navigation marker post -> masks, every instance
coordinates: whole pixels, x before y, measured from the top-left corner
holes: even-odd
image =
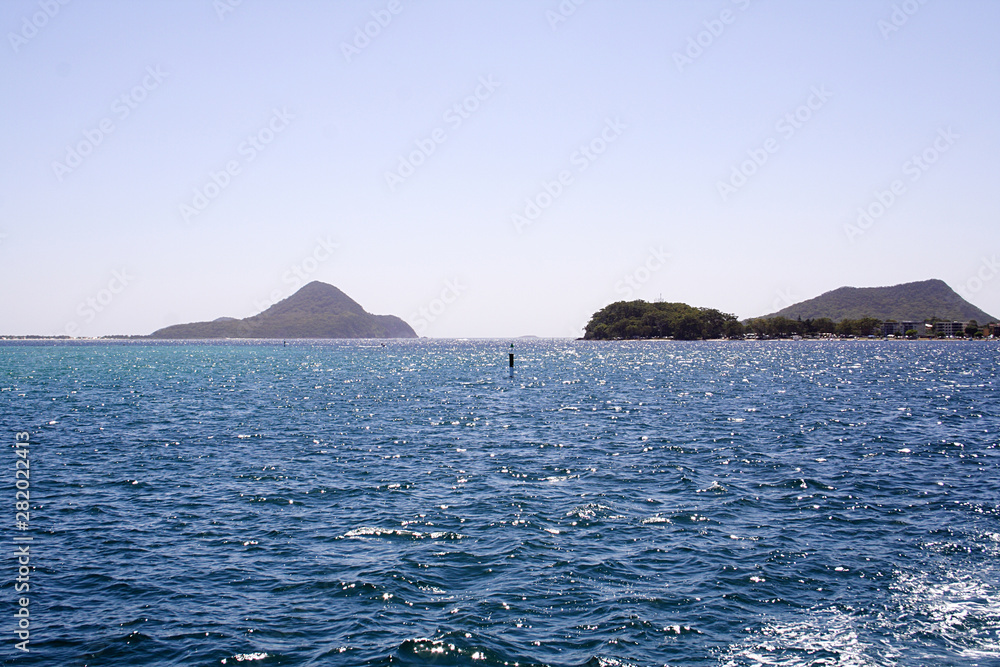
[[[512,380],[514,376],[514,355],[513,350],[509,354],[509,376]],[[513,343],[510,345],[511,351],[514,347]]]

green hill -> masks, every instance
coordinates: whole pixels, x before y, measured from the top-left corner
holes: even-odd
[[[997,321],[997,319],[968,302],[941,280],[934,279],[886,287],[857,288],[853,287],[842,287],[788,307],[764,318],[785,317],[793,320],[827,318],[835,321],[870,317],[880,320],[911,321],[922,321],[934,319],[961,321],[975,320],[981,324]]]
[[[296,293],[254,316],[245,319],[219,318],[213,321],[174,325],[156,331],[149,337],[161,339],[238,338],[417,338],[413,329],[400,318],[389,315],[373,315],[365,311],[362,306],[332,285],[314,281],[299,289]]]

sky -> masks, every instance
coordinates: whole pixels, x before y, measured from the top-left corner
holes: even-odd
[[[663,299],[753,318],[844,285],[866,287],[940,278],[979,308],[1000,317],[1000,3],[990,0],[378,0],[367,2],[287,0],[4,0],[0,13],[0,281],[0,334],[143,335],[170,324],[254,315],[313,279],[336,285],[372,313],[399,315],[425,337],[579,336],[593,312],[616,300]]]

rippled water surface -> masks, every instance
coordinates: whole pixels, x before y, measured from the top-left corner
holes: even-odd
[[[516,341],[517,377],[507,378],[507,341],[435,341],[176,344],[8,344],[0,346],[0,424],[10,445],[17,430],[31,433],[31,654],[14,650],[16,560],[5,558],[3,656],[8,664],[71,665],[1000,665],[1000,478],[997,344],[953,342],[594,342]],[[14,452],[7,447],[5,549],[13,552]]]

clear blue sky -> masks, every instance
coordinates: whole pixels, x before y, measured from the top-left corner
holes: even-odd
[[[177,0],[159,2],[8,0],[0,4],[0,266],[0,333],[144,334],[169,324],[252,314],[313,278],[336,285],[373,313],[400,315],[427,336],[578,336],[592,312],[617,299],[663,297],[750,318],[844,285],[871,287],[939,277],[987,312],[1000,316],[1000,122],[1000,3],[991,0],[737,1],[567,0],[310,2],[282,0]]]

